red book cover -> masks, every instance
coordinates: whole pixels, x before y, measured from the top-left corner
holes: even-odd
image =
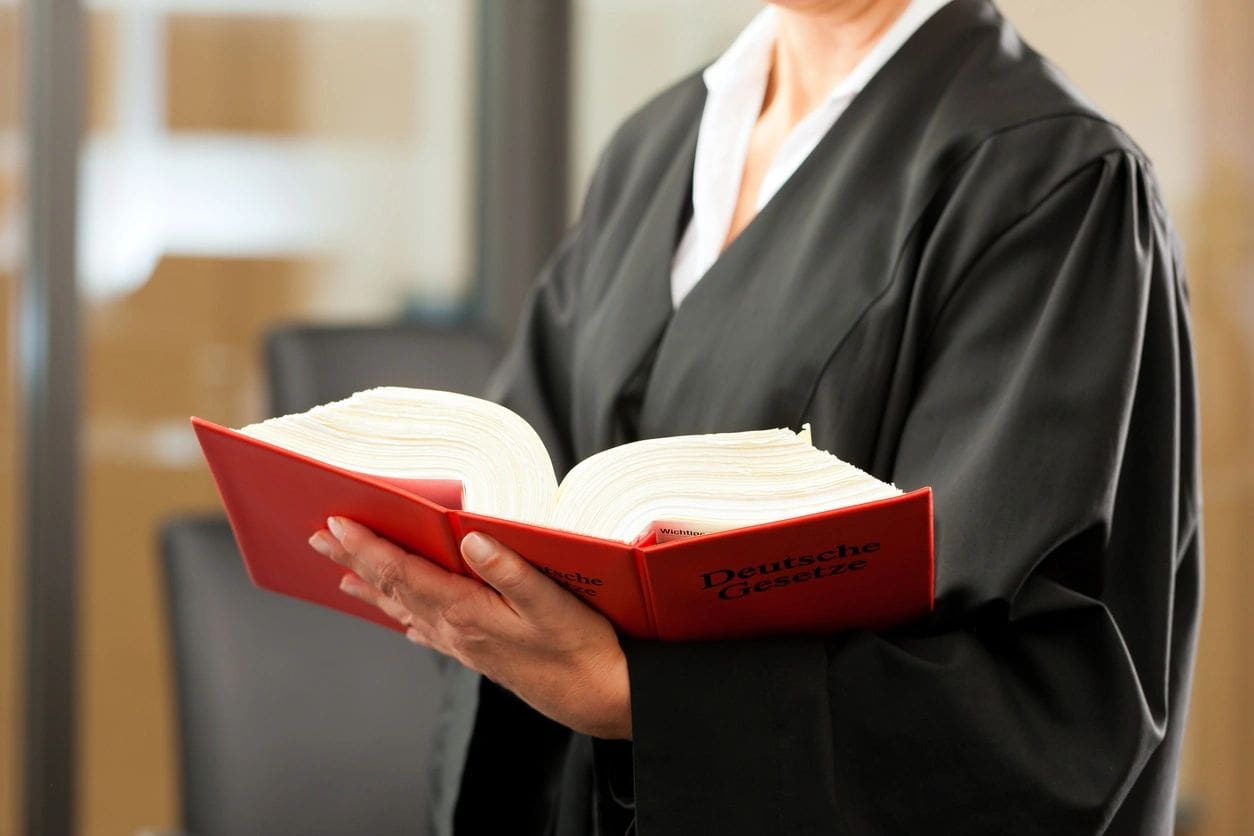
[[[926,487],[900,496],[791,519],[641,548],[646,587],[655,613],[657,636],[673,640],[748,637],[765,634],[823,634],[853,629],[883,630],[924,616],[931,610],[934,587],[931,490]]]
[[[193,424],[251,577],[258,586],[344,611],[396,630],[401,628],[381,613],[339,591],[341,568],[314,553],[306,541],[332,514],[356,520],[387,539],[454,572],[471,575],[456,546],[469,531],[481,531],[499,540],[608,618],[622,633],[636,637],[692,640],[889,628],[928,614],[934,593],[931,489],[924,488],[901,496],[812,515],[659,544],[644,540],[634,545],[460,511],[460,485],[446,481],[390,480],[338,468],[194,417]]]

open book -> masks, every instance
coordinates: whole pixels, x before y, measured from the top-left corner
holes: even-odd
[[[275,418],[237,431],[192,419],[251,575],[256,584],[396,627],[384,615],[338,591],[340,568],[314,556],[305,541],[333,514],[355,519],[403,547],[455,572],[473,576],[456,547],[464,533],[477,529],[499,540],[608,617],[624,633],[639,637],[694,639],[887,628],[929,612],[933,586],[931,496],[926,488],[906,494],[811,445],[808,433],[782,429],[650,439],[606,450],[577,464],[559,485],[543,442],[523,418],[492,402],[446,392],[382,387],[296,415]]]

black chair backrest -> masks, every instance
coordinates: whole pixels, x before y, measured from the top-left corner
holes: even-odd
[[[270,415],[298,413],[373,386],[393,385],[446,390],[478,395],[500,356],[500,342],[492,335],[478,326],[430,326],[411,324],[380,326],[284,326],[269,331],[266,342],[266,358],[271,386]]]
[[[424,819],[423,762],[439,698],[434,658],[399,635],[344,615],[259,590],[250,583],[225,520],[214,518],[179,518],[163,526],[161,542],[179,704],[184,827],[195,836],[292,833],[313,836],[367,833],[419,833]]]
[[[417,833],[424,827],[424,756],[439,704],[439,678],[434,655],[375,625],[256,589],[249,580],[225,519],[183,518],[168,521],[160,534],[173,646],[180,725],[184,826],[196,836],[284,833],[300,834]],[[376,385],[400,385],[479,393],[500,353],[497,340],[476,327],[381,326],[284,326],[271,331],[266,342],[272,415],[298,412]]]

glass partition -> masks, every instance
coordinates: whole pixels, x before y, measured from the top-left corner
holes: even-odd
[[[472,282],[474,3],[470,0],[89,0],[87,130],[81,155],[79,268],[83,318],[83,454],[78,817],[85,834],[113,834],[179,826],[174,709],[155,534],[161,521],[184,511],[218,512],[217,499],[186,420],[193,413],[234,427],[265,417],[261,343],[266,330],[278,322],[379,320],[419,311],[443,315],[461,308]]]
[[[577,209],[599,153],[619,123],[656,94],[717,58],[763,5],[762,0],[722,0],[714,4],[705,0],[573,0],[572,65],[572,206]]]

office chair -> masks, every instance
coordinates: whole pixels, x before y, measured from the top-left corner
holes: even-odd
[[[356,391],[376,386],[393,385],[446,390],[478,395],[501,354],[498,338],[477,326],[437,327],[405,324],[383,326],[324,326],[292,325],[275,328],[267,334],[265,349],[271,387],[270,414],[279,415],[304,411],[316,405],[346,397]]]
[[[168,521],[161,530],[161,547],[179,705],[184,828],[195,836],[279,833],[334,836],[359,833],[417,833],[423,816],[423,760],[439,697],[433,659],[397,635],[337,613],[259,590],[250,583],[225,519],[187,517]]]
[[[366,833],[417,833],[424,819],[424,757],[438,706],[439,688],[433,655],[378,627],[332,611],[258,590],[250,583],[225,519],[186,516],[168,521],[161,530],[161,549],[173,647],[181,747],[184,829],[195,836],[296,832],[308,836]],[[484,332],[468,327],[442,329],[401,325],[378,327],[287,326],[272,330],[265,342],[272,414],[293,413],[374,385],[402,385],[479,392],[498,356],[498,342]]]

